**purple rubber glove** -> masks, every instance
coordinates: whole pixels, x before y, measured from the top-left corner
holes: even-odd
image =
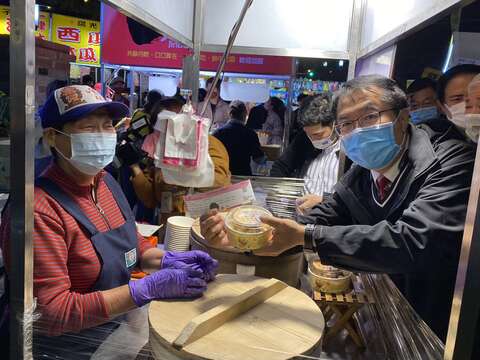
[[[139,280],[133,280],[129,282],[129,288],[132,299],[136,305],[140,307],[148,303],[152,300],[159,299],[186,298],[193,298],[200,297],[207,288],[206,282],[201,277],[203,273],[189,268],[182,269],[167,269],[158,271]]]
[[[187,267],[203,272],[203,277],[206,281],[210,281],[214,280],[218,266],[218,261],[214,259],[208,254],[202,251],[196,251],[180,252],[172,252],[168,251],[164,253],[161,268],[164,269],[181,269]]]

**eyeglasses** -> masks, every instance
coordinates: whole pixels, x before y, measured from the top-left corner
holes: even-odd
[[[376,125],[380,122],[382,114],[389,111],[398,111],[397,107],[389,109],[378,111],[374,111],[360,117],[355,120],[351,121],[343,121],[335,125],[335,129],[337,133],[341,136],[347,135],[357,128],[357,127],[362,128],[368,127]]]

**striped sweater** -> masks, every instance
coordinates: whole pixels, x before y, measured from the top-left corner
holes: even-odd
[[[33,291],[37,301],[37,310],[41,313],[40,330],[51,336],[59,335],[68,332],[76,332],[106,322],[108,318],[106,306],[101,292],[91,290],[100,274],[101,263],[89,238],[79,225],[55,200],[37,186],[35,192],[33,241],[34,245],[34,258]],[[69,178],[58,166],[52,165],[44,175],[58,184],[66,193],[72,197],[90,220],[101,233],[124,225],[125,220],[112,194],[103,180],[105,173],[100,173],[96,179],[96,191],[97,205],[93,200],[91,186],[84,187],[76,184],[74,179]],[[9,272],[9,243],[10,239],[9,212],[7,208],[0,226],[0,240],[7,270]],[[153,246],[139,235],[139,244],[140,258],[145,251]],[[103,209],[104,217],[100,212],[99,208]]]

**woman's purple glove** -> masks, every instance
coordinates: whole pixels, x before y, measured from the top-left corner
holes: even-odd
[[[164,253],[161,269],[180,269],[188,267],[202,272],[206,281],[210,281],[214,280],[218,266],[218,261],[214,259],[208,254],[202,251],[196,251],[180,252],[172,252],[168,251]]]
[[[148,303],[152,300],[159,299],[184,298],[191,298],[200,297],[207,288],[207,284],[202,278],[202,272],[189,268],[182,269],[167,269],[158,271],[139,280],[133,280],[129,282],[129,287],[131,296],[136,305],[140,307]]]

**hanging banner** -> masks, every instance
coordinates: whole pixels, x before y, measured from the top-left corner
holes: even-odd
[[[46,12],[39,12],[39,20],[37,29],[36,36],[41,38],[44,40],[49,40],[50,36],[49,31],[50,33],[50,14]],[[11,28],[10,19],[10,11],[8,6],[0,6],[0,34],[5,35],[10,34],[10,26]]]
[[[159,37],[144,45],[137,45],[133,39],[128,27],[126,16],[106,5],[102,5],[104,21],[102,51],[102,63],[136,66],[182,69],[183,58],[191,54],[191,50],[176,42],[163,37]],[[290,75],[292,67],[292,58],[285,57],[231,54],[227,60],[225,72],[233,72],[257,74]],[[220,53],[201,52],[200,68],[205,71],[216,71],[222,57]]]
[[[52,17],[52,40],[53,42],[69,46],[71,50],[71,54],[76,56],[77,61],[75,63],[87,65],[100,65],[100,22],[61,15],[53,14]]]

